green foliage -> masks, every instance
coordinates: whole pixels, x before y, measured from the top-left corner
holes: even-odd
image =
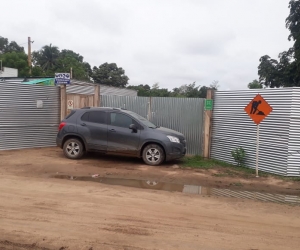
[[[7,67],[19,69],[18,70],[19,77],[23,77],[28,75],[29,69],[28,65],[27,56],[24,52],[7,52],[1,55],[0,56],[0,60],[2,60],[3,67]]]
[[[196,155],[191,157],[186,157],[182,159],[182,165],[183,167],[198,168],[207,169],[211,168],[216,165],[213,161],[207,160],[202,157],[203,156]]]
[[[263,87],[259,81],[255,79],[256,80],[254,80],[248,84],[248,88],[251,89],[259,89],[263,88]]]
[[[129,89],[136,90],[138,94],[138,96],[142,96],[146,97],[151,96],[150,90],[151,92],[151,87],[148,85],[143,85],[141,84],[137,86],[128,86],[127,88]]]
[[[289,3],[290,13],[286,20],[286,28],[289,29],[290,33],[288,40],[293,40],[294,44],[292,48],[279,54],[279,60],[272,59],[267,55],[262,56],[260,59],[260,63],[258,67],[259,80],[261,84],[267,87],[275,88],[282,87],[287,87],[300,86],[300,46],[300,0],[291,0]]]
[[[216,167],[223,167],[225,168],[232,167],[232,165],[225,162],[220,161],[212,159],[206,159],[203,157],[199,155],[194,155],[196,156],[187,156],[182,159],[180,165],[185,168],[186,167],[202,169],[208,169]]]
[[[207,90],[208,89],[210,88],[217,89],[218,85],[217,86],[218,81],[214,81],[210,86],[211,87],[201,86],[196,86],[195,81],[191,84],[185,84],[181,86],[178,88],[174,88],[172,92],[167,89],[159,87],[159,83],[155,83],[152,87],[152,88],[148,85],[129,86],[126,88],[137,90],[138,92],[138,96],[142,96],[163,97],[177,97],[202,98],[206,98]]]
[[[6,38],[0,36],[0,55],[5,53],[16,52],[20,52],[25,53],[24,50],[24,48],[20,46],[14,41],[8,42],[10,41]]]
[[[93,68],[92,77],[95,82],[96,83],[103,84],[116,87],[125,87],[128,83],[129,78],[125,75],[125,72],[123,68],[119,67],[118,68],[116,63],[105,63],[101,65],[98,68],[96,67]]]
[[[53,46],[50,43],[50,46],[46,45],[40,50],[38,51],[34,51],[32,54],[32,61],[34,66],[38,66],[42,68],[43,71],[50,75],[54,75],[55,72],[57,68],[57,60],[59,56],[60,52],[58,48],[59,47]]]
[[[239,166],[243,166],[245,155],[245,150],[241,147],[237,147],[237,148],[231,151],[231,154],[235,161],[238,165]]]
[[[42,49],[38,51],[34,51],[32,54],[33,62],[34,66],[32,70],[32,75],[37,76],[54,76],[54,72],[70,72],[72,67],[73,78],[79,80],[90,81],[90,77],[92,73],[91,66],[87,62],[83,62],[83,56],[70,50],[65,49],[61,51],[57,47],[50,44],[50,46],[46,45]]]

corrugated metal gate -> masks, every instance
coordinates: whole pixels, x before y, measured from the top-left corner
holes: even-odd
[[[0,150],[39,147],[55,146],[55,140],[57,132],[57,128],[60,120],[60,97],[59,88],[54,86],[48,86],[28,85],[20,83],[8,82],[0,82]]]
[[[202,155],[203,147],[203,130],[204,108],[204,99],[196,98],[180,98],[158,97],[142,97],[120,96],[109,96],[101,95],[100,100],[102,107],[112,107],[125,108],[134,112],[148,119],[156,125],[173,129],[182,133],[186,136],[187,142],[187,154],[196,155]]]
[[[215,94],[212,129],[212,137],[211,158],[233,163],[233,159],[231,155],[231,150],[239,146],[243,147],[246,152],[246,160],[245,165],[251,168],[255,168],[256,144],[256,126],[243,109],[254,97],[259,92],[273,108],[273,112],[261,123],[260,128],[259,155],[259,169],[271,173],[290,176],[300,176],[300,88],[285,88],[283,89],[253,90],[233,91],[217,91]]]

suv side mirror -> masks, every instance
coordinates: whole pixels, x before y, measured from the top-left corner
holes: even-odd
[[[133,132],[137,132],[138,129],[136,125],[135,124],[131,124],[129,127],[129,129],[133,130]]]

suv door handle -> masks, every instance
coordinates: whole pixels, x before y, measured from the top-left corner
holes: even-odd
[[[114,129],[110,129],[109,132],[116,132],[116,130]]]
[[[86,126],[86,124],[84,123],[79,124],[82,126]]]

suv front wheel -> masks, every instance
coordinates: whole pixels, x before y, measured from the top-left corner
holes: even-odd
[[[160,146],[156,144],[149,144],[144,148],[142,156],[143,156],[143,159],[146,164],[154,166],[160,165],[165,159],[165,154],[161,146]]]
[[[70,159],[78,159],[82,157],[84,153],[84,149],[83,144],[79,140],[75,138],[70,138],[72,139],[69,139],[65,142],[63,147],[63,151],[66,157]]]

